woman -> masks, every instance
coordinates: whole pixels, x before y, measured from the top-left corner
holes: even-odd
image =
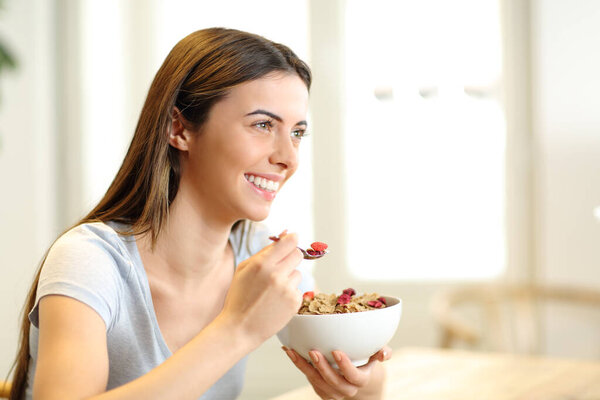
[[[234,30],[216,28],[195,32],[178,43],[167,57],[151,85],[130,148],[119,171],[103,199],[83,220],[63,235],[51,246],[31,291],[23,324],[23,333],[11,398],[68,399],[233,399],[240,393],[246,355],[283,327],[300,307],[302,290],[308,290],[313,283],[297,269],[301,259],[295,234],[284,234],[279,242],[264,245],[265,234],[246,221],[265,220],[278,190],[291,176],[298,166],[298,146],[305,133],[311,70],[288,48],[258,36]],[[310,365],[295,352],[284,349],[322,398],[378,398],[383,374],[376,360],[384,361],[385,353],[378,353],[369,365],[356,369],[342,353],[339,364],[343,377],[323,361]]]

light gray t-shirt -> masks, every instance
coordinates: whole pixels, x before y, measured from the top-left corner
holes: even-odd
[[[51,248],[43,266],[37,290],[36,302],[28,317],[32,323],[30,334],[30,351],[31,359],[28,378],[27,399],[31,399],[38,347],[38,314],[39,300],[46,295],[56,294],[72,297],[91,307],[102,317],[106,326],[109,363],[109,375],[107,390],[120,386],[145,374],[166,360],[171,354],[160,331],[155,313],[147,276],[133,237],[119,235],[114,228],[124,229],[125,225],[97,222],[79,225],[61,236]],[[245,221],[232,232],[229,239],[234,251],[236,265],[256,252],[269,243],[267,229],[261,224],[251,224],[253,229],[249,236],[244,233],[251,225]],[[246,360],[245,356],[199,398],[203,400],[236,398],[242,390]],[[312,290],[314,283],[309,273],[300,266],[303,278],[299,288],[303,291]]]

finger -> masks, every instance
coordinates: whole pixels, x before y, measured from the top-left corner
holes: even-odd
[[[388,346],[384,346],[383,348],[376,353],[370,357],[368,363],[358,368],[358,369],[363,370],[367,372],[369,372],[373,365],[377,362],[382,362],[387,360],[391,358],[392,349]]]
[[[369,361],[374,360],[376,360],[382,362],[390,359],[391,358],[392,350],[389,346],[384,346],[384,347],[372,356],[370,357]]]
[[[290,359],[294,364],[301,372],[305,374],[309,381],[315,386],[324,387],[327,385],[326,383],[316,369],[312,366],[302,357],[298,353],[293,350],[283,346],[282,348],[286,353]]]
[[[290,359],[299,370],[304,373],[318,395],[325,399],[343,399],[344,395],[333,388],[328,384],[325,381],[319,372],[306,360],[295,351],[284,346],[282,348],[286,353]]]
[[[279,241],[281,237],[287,234],[287,229],[284,229],[279,235],[275,236],[270,236],[269,239],[276,242],[277,241]]]
[[[292,271],[297,268],[303,259],[303,255],[298,248],[294,248],[289,254],[279,261],[277,268],[282,271],[288,271],[289,274]]]
[[[349,382],[342,376],[338,372],[333,369],[329,363],[321,353],[313,349],[309,354],[314,366],[318,371],[326,382],[330,385],[337,391],[347,397],[353,397],[358,392],[358,387]]]
[[[286,234],[277,241],[267,246],[260,250],[257,254],[261,256],[265,262],[271,263],[277,263],[279,262],[295,250],[297,246],[298,240],[297,234],[293,233],[289,233],[291,234]]]
[[[385,347],[380,351],[382,355],[382,359],[381,360],[382,362],[391,359],[392,355],[392,348],[388,346],[383,346]]]
[[[296,269],[295,269],[288,275],[289,283],[290,287],[297,289],[299,285],[302,280],[302,274]],[[299,291],[298,290],[299,296],[303,294]]]
[[[321,399],[332,400],[344,400],[344,396],[340,394],[336,395],[337,394],[329,394],[327,393],[323,390],[317,387],[312,386],[315,392]]]
[[[365,372],[369,372],[373,365],[377,362],[381,362],[391,359],[392,349],[388,346],[384,346],[382,349],[370,357],[368,363],[358,368],[360,370],[364,370]]]
[[[370,368],[360,369],[354,366],[349,358],[346,354],[341,351],[335,351],[331,352],[337,364],[345,379],[350,383],[356,386],[361,387],[365,386],[369,382],[370,378]]]

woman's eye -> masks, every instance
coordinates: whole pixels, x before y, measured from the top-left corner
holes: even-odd
[[[306,131],[305,129],[298,129],[291,132],[292,137],[299,140],[309,135]]]
[[[271,130],[273,125],[271,121],[259,121],[254,124],[254,126],[262,130],[266,130],[269,131]]]

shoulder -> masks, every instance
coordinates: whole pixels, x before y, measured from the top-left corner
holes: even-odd
[[[128,277],[133,267],[132,261],[123,244],[123,239],[109,224],[96,222],[78,225],[66,232],[57,239],[51,247],[43,264],[37,289],[36,305],[43,296],[54,294],[58,294],[74,298],[91,306],[101,315],[109,328],[118,309],[118,303],[124,289],[124,282]],[[37,323],[37,316],[35,312],[32,322]]]
[[[123,267],[128,269],[131,264],[131,258],[124,244],[125,237],[120,235],[111,225],[101,222],[95,222],[81,224],[72,228],[59,237],[50,248],[44,266],[49,265],[80,267],[91,264],[100,264],[95,267],[102,269],[102,266],[112,266]]]
[[[52,246],[49,252],[59,252],[76,253],[84,250],[97,249],[100,251],[123,253],[122,239],[116,231],[111,225],[101,222],[94,222],[92,223],[86,223],[75,226],[60,236]]]
[[[51,275],[68,275],[73,276],[84,275],[88,277],[98,279],[101,275],[105,284],[107,279],[118,280],[129,275],[133,266],[132,258],[125,245],[124,241],[128,239],[117,232],[114,224],[99,222],[79,224],[61,235],[50,248],[42,270],[42,278]]]

